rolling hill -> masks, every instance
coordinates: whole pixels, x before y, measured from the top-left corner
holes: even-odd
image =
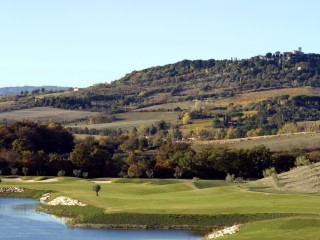
[[[0,96],[20,94],[22,92],[26,92],[24,91],[31,92],[38,89],[44,89],[47,91],[63,91],[69,89],[70,87],[49,86],[23,86],[21,87],[4,87],[0,88]]]

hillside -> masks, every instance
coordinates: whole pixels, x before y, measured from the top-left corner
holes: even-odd
[[[22,92],[31,92],[38,89],[42,89],[48,91],[63,91],[69,89],[69,87],[50,86],[49,86],[24,86],[20,87],[4,87],[0,88],[0,96],[20,94]]]
[[[286,172],[279,174],[275,177],[269,177],[259,180],[265,187],[270,189],[274,189],[286,192],[314,193],[320,192],[320,163],[316,163],[308,166],[302,166],[298,167]]]
[[[74,108],[75,106],[96,111],[104,111],[113,112],[126,111],[168,103],[172,103],[188,101],[198,99],[198,100],[215,101],[220,99],[224,99],[248,92],[258,92],[273,89],[289,88],[305,86],[316,87],[320,86],[320,54],[306,54],[300,51],[294,51],[281,53],[277,52],[273,54],[269,53],[263,56],[256,56],[249,59],[243,59],[217,60],[213,59],[207,60],[185,60],[172,64],[161,66],[153,67],[139,71],[134,71],[117,80],[110,83],[104,83],[98,84],[75,93],[71,96],[65,97],[56,97],[54,101],[52,96],[37,102],[38,105],[46,105],[55,106],[63,108]]]
[[[139,128],[139,123],[144,124],[144,129],[153,128],[157,121],[167,120],[168,124],[163,130],[166,136],[163,141],[170,139],[181,140],[189,138],[203,140],[215,140],[274,135],[278,133],[307,132],[314,132],[320,129],[318,124],[297,126],[295,122],[314,121],[319,120],[320,107],[320,54],[312,54],[304,53],[300,51],[269,53],[247,59],[213,60],[185,60],[172,64],[148,68],[140,71],[134,71],[120,79],[109,83],[103,83],[75,91],[53,93],[39,91],[23,92],[13,97],[2,98],[0,102],[0,112],[7,112],[24,108],[45,107],[51,107],[67,110],[101,112],[98,116],[85,118],[80,124],[73,122],[80,127],[74,133],[86,133],[105,134],[98,130],[104,128],[121,128],[128,129]],[[135,119],[127,118],[122,119],[117,115],[130,112],[140,112],[137,118],[148,121],[129,123]],[[163,112],[161,120],[157,117],[155,112]],[[146,117],[146,112],[153,112],[154,116]],[[170,111],[170,116],[175,114],[175,120],[168,116]],[[141,131],[148,135],[151,131]],[[117,124],[125,121],[125,125]]]

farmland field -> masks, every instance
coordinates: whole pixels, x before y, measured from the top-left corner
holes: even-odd
[[[13,111],[0,113],[0,119],[5,119],[8,121],[14,121],[27,120],[36,121],[51,122],[51,121],[63,123],[61,122],[67,122],[72,121],[90,116],[92,116],[98,114],[93,112],[79,111],[65,110],[61,109],[45,107],[36,107],[38,108],[33,108]]]
[[[268,136],[254,137],[234,139],[226,140],[200,141],[194,142],[195,149],[201,149],[207,147],[212,147],[224,145],[226,146],[238,148],[251,148],[257,145],[264,145],[274,152],[278,152],[291,150],[298,149],[314,150],[320,148],[320,132],[309,133],[301,132],[303,133],[288,134],[274,135]]]
[[[252,92],[240,94],[230,98],[213,100],[209,99],[203,103],[213,107],[227,107],[230,103],[234,103],[236,105],[246,105],[250,103],[256,103],[266,99],[276,97],[276,96],[287,95],[293,96],[300,95],[319,95],[319,88],[303,87],[298,87],[294,88],[288,88],[269,90],[257,92]],[[177,107],[184,109],[188,109],[194,105],[194,101],[188,101],[184,102],[169,103],[158,105],[147,107],[138,110],[146,110],[148,111],[160,109],[173,109]]]
[[[116,129],[120,128],[123,129],[131,129],[134,127],[138,127],[142,125],[149,125],[153,124],[158,121],[164,120],[168,122],[178,121],[177,120],[179,112],[129,112],[127,113],[115,114],[116,119],[118,119],[117,121],[109,123],[95,124],[77,124],[77,127],[82,128],[83,128],[87,127],[88,129],[92,128],[99,129],[105,128]],[[67,126],[71,127],[76,126],[73,124]]]
[[[242,105],[244,106],[250,103],[257,103],[263,100],[264,100],[278,96],[287,95],[291,96],[302,95],[319,95],[319,89],[317,88],[305,87],[297,87],[295,88],[288,88],[269,90],[257,92],[253,92],[245,93],[237,95],[236,96],[231,98],[214,101],[213,100],[214,105],[219,106],[227,106],[231,103],[234,103],[236,105]]]

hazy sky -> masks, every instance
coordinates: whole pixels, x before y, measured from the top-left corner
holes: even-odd
[[[109,82],[117,79],[134,70],[139,70],[153,66],[172,63],[185,59],[228,59],[232,57],[245,58],[268,52],[287,51],[302,47],[305,52],[320,53],[320,17],[319,13],[320,5],[319,0],[191,0],[49,0],[0,0],[0,86],[51,85],[86,87],[100,82]]]

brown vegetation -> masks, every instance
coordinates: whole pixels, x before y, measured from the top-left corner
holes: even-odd
[[[38,108],[33,108],[13,111],[0,113],[0,119],[5,119],[8,121],[17,121],[26,120],[46,122],[57,122],[61,123],[64,122],[68,122],[85,118],[89,116],[93,116],[97,114],[98,113],[83,111],[76,111],[59,109],[55,108],[45,107],[36,107]]]
[[[272,177],[268,177],[261,180],[259,180],[264,186],[270,189],[274,189],[287,192],[315,193],[320,192],[320,163],[315,163],[307,166],[300,166],[293,169],[287,172],[282,173],[276,175]]]
[[[309,133],[311,132],[299,132],[301,133],[285,134],[273,135],[242,138],[222,140],[202,141],[197,141],[193,143],[195,149],[201,149],[205,147],[212,147],[216,146],[225,145],[230,147],[241,148],[251,148],[257,145],[264,145],[268,147],[273,152],[280,152],[293,150],[298,149],[311,150],[315,150],[320,148],[320,132]]]

